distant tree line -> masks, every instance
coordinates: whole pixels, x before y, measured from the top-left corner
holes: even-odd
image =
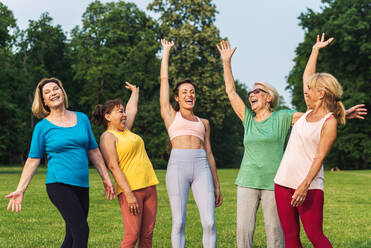
[[[242,142],[243,132],[242,126],[232,111],[225,93],[222,68],[215,44],[221,40],[218,29],[214,26],[216,7],[209,1],[175,4],[170,2],[154,1],[151,5],[151,9],[160,14],[159,20],[155,20],[147,15],[134,4],[121,1],[103,4],[96,0],[88,6],[82,17],[82,25],[74,28],[69,34],[65,33],[60,25],[52,25],[53,20],[48,13],[43,13],[37,21],[30,21],[27,30],[20,30],[17,26],[12,12],[4,5],[0,3],[0,74],[0,112],[1,116],[0,149],[0,164],[22,163],[27,156],[33,129],[38,120],[33,117],[30,109],[36,84],[44,77],[57,77],[62,81],[69,97],[70,109],[83,112],[90,116],[95,104],[104,103],[107,99],[120,98],[125,102],[129,97],[129,93],[124,87],[124,82],[128,81],[140,87],[140,99],[138,115],[133,130],[141,135],[145,141],[147,150],[155,166],[164,169],[169,153],[169,140],[160,115],[159,98],[160,44],[159,40],[163,37],[175,41],[176,45],[170,61],[170,79],[173,86],[179,80],[190,78],[197,84],[197,114],[210,120],[212,125],[212,142],[215,156],[220,167],[235,167],[239,165],[243,150]],[[246,100],[247,90],[237,81],[238,90]],[[92,126],[98,140],[103,129]]]
[[[233,112],[225,93],[222,64],[215,46],[222,38],[218,29],[215,25],[216,7],[211,0],[194,1],[154,0],[147,8],[157,14],[157,19],[152,18],[134,4],[123,1],[104,3],[97,1],[90,4],[82,16],[82,25],[76,27],[66,34],[60,25],[53,25],[53,20],[48,13],[43,13],[37,21],[30,20],[27,29],[21,30],[17,27],[14,15],[4,4],[0,4],[0,164],[21,164],[27,156],[33,129],[38,120],[32,116],[31,107],[36,84],[44,77],[57,77],[62,81],[69,97],[70,109],[83,112],[90,116],[95,104],[104,103],[107,99],[120,98],[126,103],[130,93],[124,88],[123,83],[128,81],[140,87],[139,111],[133,130],[143,137],[148,152],[155,167],[165,169],[169,152],[169,139],[160,116],[159,97],[160,39],[165,38],[176,42],[170,58],[169,76],[171,85],[186,78],[190,78],[195,82],[197,94],[196,114],[211,121],[211,142],[218,167],[238,167],[242,158],[243,150],[243,129],[240,121]],[[301,74],[315,33],[325,31],[336,38],[333,46],[322,53],[318,68],[333,73],[343,85],[345,90],[344,101],[347,106],[369,100],[370,62],[370,11],[366,0],[338,1],[322,1],[327,4],[321,13],[315,13],[310,10],[300,16],[301,24],[306,31],[306,40],[297,47],[296,63],[288,78],[288,87],[292,92],[294,106],[299,110],[303,110],[302,93],[299,89]],[[338,165],[342,168],[370,168],[370,121],[365,121],[353,121],[340,130],[338,139],[329,159],[330,164]],[[247,90],[243,83],[236,81],[237,90],[241,97],[247,101]],[[92,126],[98,140],[103,128]],[[285,108],[283,101],[279,108]],[[348,19],[343,15],[352,15]],[[361,13],[358,8],[365,8]],[[353,14],[347,13],[355,9]]]

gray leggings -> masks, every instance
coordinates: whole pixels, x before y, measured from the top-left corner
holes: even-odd
[[[214,185],[205,150],[199,149],[172,149],[168,165],[166,177],[166,183],[172,214],[172,229],[171,238],[173,248],[185,248],[185,234],[186,210],[189,188],[191,187],[195,201],[199,210],[203,231],[203,247],[216,247],[216,243],[217,237],[216,233],[214,212],[215,206]]]
[[[237,186],[237,234],[236,232],[237,239],[237,248],[253,248],[253,240],[256,218],[256,214],[261,201],[264,220],[267,243],[266,248],[283,248],[283,234],[277,211],[275,198],[273,190],[266,190],[243,187]]]

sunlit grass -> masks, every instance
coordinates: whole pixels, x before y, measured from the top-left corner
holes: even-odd
[[[34,177],[26,193],[22,212],[16,214],[6,211],[8,202],[3,196],[15,189],[19,179],[22,168],[16,167],[0,167],[0,193],[1,197],[0,210],[0,247],[12,247],[16,248],[25,247],[60,247],[64,236],[64,222],[58,211],[49,200],[45,188],[45,169],[40,168]],[[334,247],[353,247],[362,248],[371,247],[371,170],[367,171],[356,171],[326,172],[325,204],[324,217],[324,230]],[[122,219],[117,200],[107,201],[102,197],[103,187],[97,172],[91,168],[90,175],[90,199],[89,224],[90,228],[89,247],[119,247],[123,234],[123,228]],[[224,202],[222,206],[216,209],[216,219],[218,239],[218,247],[235,247],[236,203],[236,189],[234,182],[238,171],[234,169],[226,169],[218,171],[221,184]],[[157,187],[159,195],[159,203],[156,226],[153,241],[153,247],[171,247],[170,237],[171,227],[171,216],[165,184],[165,170],[156,171],[161,183]],[[187,247],[201,247],[202,232],[199,214],[191,193],[187,209],[186,242]],[[264,225],[261,211],[259,208],[254,241],[254,247],[266,248]],[[303,232],[302,239],[304,247],[312,247]]]

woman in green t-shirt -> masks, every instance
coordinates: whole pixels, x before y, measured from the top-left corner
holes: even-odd
[[[234,111],[243,123],[244,129],[244,154],[236,181],[237,189],[237,247],[252,247],[255,226],[256,214],[259,204],[261,201],[264,218],[267,241],[267,247],[283,247],[283,235],[279,220],[275,203],[274,192],[274,178],[283,155],[285,140],[290,128],[304,113],[287,110],[272,111],[278,105],[278,94],[275,88],[264,82],[256,82],[253,88],[248,94],[251,109],[247,107],[236,91],[231,65],[231,58],[236,49],[230,49],[228,41],[222,41],[217,47],[221,55],[224,67],[224,76],[227,95]],[[364,118],[360,116],[365,114],[362,104],[353,107],[347,111],[347,118]]]

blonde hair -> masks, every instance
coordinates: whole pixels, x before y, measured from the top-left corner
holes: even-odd
[[[342,87],[339,83],[335,77],[328,73],[316,73],[310,77],[307,82],[310,88],[315,89],[319,91],[324,90],[325,94],[323,101],[326,106],[334,115],[338,123],[345,124],[346,122],[345,116],[346,114],[344,106],[341,100],[341,97],[343,92]]]
[[[270,103],[270,107],[271,109],[275,108],[278,104],[279,99],[277,90],[271,85],[265,82],[261,82],[259,81],[254,83],[254,86],[259,85],[263,86],[264,88],[272,98],[272,101]]]
[[[32,113],[38,118],[44,118],[50,114],[50,110],[48,106],[45,105],[43,98],[42,90],[43,86],[47,84],[52,82],[57,84],[62,91],[63,92],[64,100],[64,104],[65,108],[68,108],[68,100],[67,95],[63,87],[63,85],[61,81],[56,78],[43,78],[37,85],[35,90],[33,102],[32,107]]]

